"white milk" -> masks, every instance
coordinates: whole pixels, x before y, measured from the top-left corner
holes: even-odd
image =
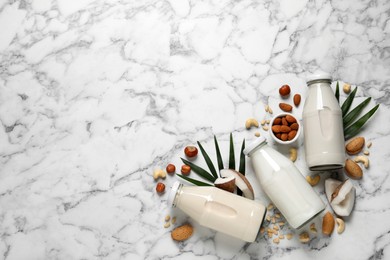
[[[310,185],[291,161],[281,154],[272,148],[268,146],[264,137],[259,137],[243,151],[250,156],[254,170],[263,190],[274,204],[280,211],[293,228],[299,228],[325,209],[325,205]]]
[[[345,162],[344,139],[342,117],[342,113],[340,107],[330,86],[331,79],[329,74],[314,74],[308,78],[309,93],[303,109],[304,140],[306,159],[307,164],[310,170],[330,170],[342,168]]]
[[[255,240],[266,212],[266,208],[260,203],[211,186],[184,186],[177,181],[173,186],[168,200],[168,204],[179,208],[202,225],[251,243]]]

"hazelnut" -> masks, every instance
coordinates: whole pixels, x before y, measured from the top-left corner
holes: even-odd
[[[156,186],[156,189],[157,193],[163,193],[165,190],[165,184],[164,184],[160,182],[158,182]]]
[[[187,165],[182,165],[181,170],[182,174],[187,175],[190,173],[191,169],[191,167]]]
[[[279,88],[279,92],[282,97],[285,97],[289,95],[291,90],[289,86],[290,85],[283,85],[283,86]]]
[[[185,155],[190,158],[197,156],[198,152],[198,149],[194,146],[187,146],[184,151]]]
[[[173,174],[174,173],[176,169],[175,165],[171,164],[168,164],[166,168],[166,172],[169,174]]]

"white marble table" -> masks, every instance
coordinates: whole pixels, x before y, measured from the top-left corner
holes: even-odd
[[[389,1],[306,1],[194,1],[180,0],[158,1],[30,0],[18,1],[2,0],[0,4],[0,196],[0,259],[287,259],[390,259],[389,145],[390,45]],[[152,171],[171,162],[179,168],[184,147],[199,140],[207,150],[213,152],[213,134],[219,138],[223,156],[227,159],[229,134],[233,133],[238,148],[242,139],[253,140],[255,130],[246,130],[244,124],[247,117],[270,118],[263,110],[268,103],[276,114],[280,100],[277,88],[288,83],[294,92],[306,95],[305,73],[317,69],[329,71],[336,80],[359,86],[358,100],[371,95],[371,106],[380,102],[379,111],[361,134],[374,143],[370,150],[370,166],[361,181],[354,181],[357,191],[357,199],[353,213],[346,221],[346,231],[340,235],[335,232],[330,238],[321,235],[321,217],[315,220],[319,233],[307,244],[301,244],[297,236],[302,230],[295,231],[293,239],[274,244],[270,239],[260,238],[254,243],[245,243],[202,227],[176,210],[171,212],[166,205],[167,193],[161,196],[156,194]],[[169,228],[163,228],[165,214],[177,215],[177,225],[187,221],[195,226],[195,234],[182,244],[172,241]],[[261,190],[248,161],[247,175],[253,186],[258,200],[269,202]],[[297,164],[304,175],[312,174],[306,168],[301,135]],[[325,202],[323,180],[331,173],[322,173],[322,181],[316,188]],[[168,187],[179,178],[168,176],[164,182]],[[302,105],[293,113],[301,119]],[[269,135],[260,129],[261,135]]]

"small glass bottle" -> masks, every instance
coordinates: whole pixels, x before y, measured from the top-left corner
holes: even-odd
[[[337,100],[330,86],[331,82],[331,78],[329,74],[325,73],[319,73],[311,75],[307,79],[307,84],[309,88],[309,92],[303,110],[304,142],[306,162],[310,170],[319,171],[339,169],[343,167],[345,163],[344,136],[343,130],[342,113]]]
[[[263,190],[274,204],[280,211],[286,219],[289,224],[294,228],[299,228],[308,222],[325,209],[325,205],[314,190],[291,161],[277,151],[267,145],[265,137],[258,137],[255,141],[248,145],[244,152],[250,157],[255,172]]]
[[[212,186],[184,186],[178,182],[175,182],[168,197],[168,205],[174,207],[180,208],[184,212],[200,224],[204,226],[240,239],[249,242],[253,242],[256,238],[266,213],[266,207],[260,203],[217,188]]]

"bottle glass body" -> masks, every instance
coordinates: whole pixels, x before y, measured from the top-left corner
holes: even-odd
[[[253,242],[256,238],[263,220],[267,209],[260,203],[214,187],[202,186],[184,186],[181,184],[177,190],[173,205],[180,209],[203,226],[207,227],[232,236],[248,242]]]
[[[263,190],[274,204],[280,211],[286,219],[289,224],[294,228],[298,228],[305,224],[325,209],[325,205],[311,186],[307,182],[303,176],[291,161],[265,143],[262,143],[256,149],[249,153],[252,163],[255,172]]]
[[[345,161],[344,140],[342,114],[340,107],[330,86],[330,80],[317,80],[313,82],[308,82],[309,89],[309,93],[304,105],[303,112],[304,138],[304,142],[306,162],[310,170],[320,170],[318,171],[338,169],[343,168]]]

